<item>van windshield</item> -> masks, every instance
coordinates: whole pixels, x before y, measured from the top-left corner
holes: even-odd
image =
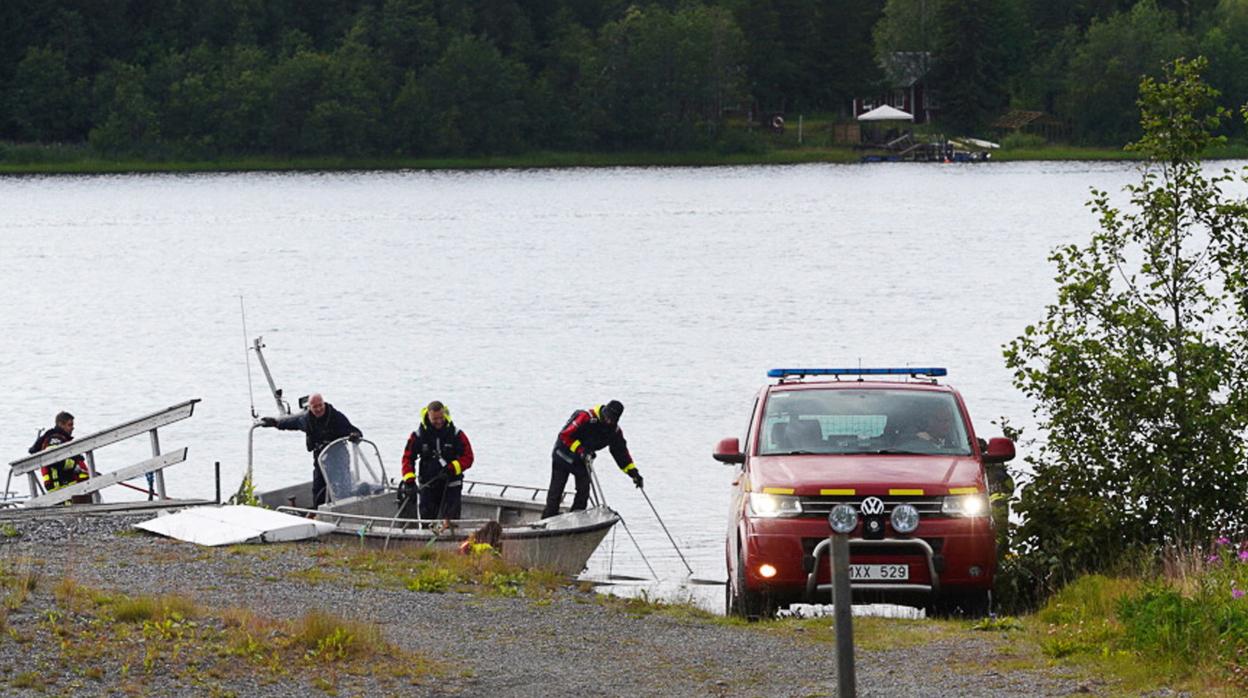
[[[805,454],[842,454],[875,453],[967,455],[971,453],[967,430],[952,394],[909,390],[869,389],[808,389],[773,392],[768,396],[760,441],[760,455]]]

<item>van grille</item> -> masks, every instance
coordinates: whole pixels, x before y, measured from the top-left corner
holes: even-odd
[[[851,553],[858,555],[882,555],[903,557],[909,555],[924,557],[922,552],[916,548],[910,547],[904,547],[900,548],[886,545],[872,546],[868,544],[856,544]],[[812,556],[815,546],[827,539],[819,536],[819,538],[801,538],[804,556]],[[943,547],[943,538],[922,538],[931,547],[935,555],[940,555]]]
[[[819,497],[801,497],[801,503],[803,516],[819,517],[826,517],[837,504],[848,504],[859,510],[864,497],[851,497],[821,496]],[[941,516],[942,497],[932,497],[879,496],[884,504],[884,515],[888,516],[898,504],[905,503],[913,505],[921,516]]]

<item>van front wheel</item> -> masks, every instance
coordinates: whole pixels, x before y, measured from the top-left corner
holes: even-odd
[[[727,613],[751,620],[757,620],[763,617],[767,605],[765,597],[761,593],[748,591],[746,584],[745,566],[740,546],[738,546],[736,561],[736,568],[732,584],[726,595]]]

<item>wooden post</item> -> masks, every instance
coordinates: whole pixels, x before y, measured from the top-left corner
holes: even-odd
[[[850,585],[849,564],[849,547],[847,534],[833,533],[830,541],[837,662],[838,690],[838,698],[856,698],[856,685],[852,621],[852,593]]]

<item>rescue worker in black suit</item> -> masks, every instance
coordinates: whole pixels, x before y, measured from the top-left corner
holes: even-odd
[[[305,432],[307,450],[313,454],[313,508],[318,508],[327,501],[325,480],[317,461],[323,449],[332,442],[340,438],[349,437],[355,440],[362,438],[362,432],[352,424],[346,416],[324,400],[321,394],[315,393],[308,398],[307,410],[298,414],[279,418],[265,417],[260,420],[261,425],[267,427],[275,427],[280,430],[296,430]]]
[[[475,462],[472,447],[467,435],[455,426],[447,408],[442,402],[435,400],[422,410],[420,424],[408,439],[402,460],[403,493],[405,498],[404,517],[409,518],[412,505],[418,501],[419,518],[427,520],[440,519],[457,519],[461,517],[463,474]]]
[[[87,464],[82,455],[72,455],[61,461],[41,467],[41,472],[44,488],[48,492],[70,485],[87,480],[89,476]],[[31,455],[73,440],[74,416],[68,412],[62,411],[56,415],[53,428],[41,433],[34,443],[28,450]],[[71,500],[76,503],[89,503],[91,499],[90,495],[81,495]]]
[[[559,514],[559,507],[569,475],[575,478],[576,493],[571,507],[572,511],[586,509],[591,481],[589,462],[595,452],[605,447],[609,450],[619,468],[632,479],[636,487],[643,488],[643,479],[629,453],[624,435],[618,424],[624,408],[620,401],[612,400],[606,404],[573,413],[559,434],[552,455],[552,474],[543,519]]]

